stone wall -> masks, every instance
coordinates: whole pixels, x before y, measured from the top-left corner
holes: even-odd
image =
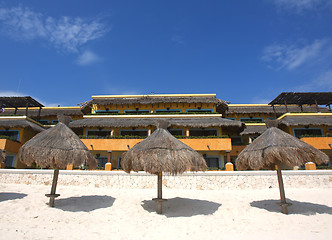
[[[225,189],[256,189],[277,188],[278,186],[276,171],[236,171],[232,172],[222,171],[207,171],[209,172],[187,173],[177,176],[163,175],[163,187],[178,189],[220,190]],[[121,189],[126,189],[130,188],[139,189],[156,189],[157,177],[143,172],[127,174],[121,171],[96,171],[60,170],[58,185],[69,186],[80,186],[101,187]],[[286,188],[332,188],[332,170],[294,171],[288,170],[282,172],[283,176],[284,184]],[[16,184],[51,185],[53,174],[53,170],[44,170],[0,169],[0,183]]]

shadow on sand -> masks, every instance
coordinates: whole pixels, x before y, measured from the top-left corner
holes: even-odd
[[[6,192],[2,192],[1,194],[0,192],[0,202],[10,200],[21,199],[27,196],[27,194],[19,193]]]
[[[167,217],[189,217],[197,215],[208,215],[212,214],[217,211],[221,204],[213,202],[202,200],[182,198],[177,197],[177,198],[168,199],[168,201],[163,202],[163,211],[162,215],[164,215]],[[149,212],[156,212],[156,202],[152,200],[144,200],[141,205],[144,209]]]
[[[112,206],[115,200],[115,198],[109,196],[103,195],[104,196],[96,195],[92,195],[90,196],[73,197],[55,200],[55,207],[64,211],[77,212],[89,212],[94,210],[99,209],[110,207]]]
[[[293,205],[288,206],[288,213],[291,214],[301,214],[309,216],[309,215],[322,214],[328,214],[332,215],[332,207],[331,207],[324,205],[313,203],[296,201],[288,199],[286,201],[287,203],[291,203]],[[276,200],[268,199],[270,200],[266,200],[254,201],[249,204],[253,207],[264,209],[271,212],[280,212],[281,214],[281,206],[279,206],[280,200]]]

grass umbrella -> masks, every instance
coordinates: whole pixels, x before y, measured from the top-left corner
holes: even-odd
[[[4,162],[5,158],[6,158],[5,151],[1,149],[0,150],[0,163]]]
[[[281,170],[283,166],[290,166],[290,167],[303,165],[307,162],[314,162],[318,164],[326,163],[329,161],[329,157],[324,153],[308,144],[275,127],[272,127],[267,129],[264,133],[257,138],[240,153],[236,160],[236,166],[238,170],[242,170],[251,169],[255,170],[264,169],[268,169],[273,170],[277,168],[277,174],[281,199],[282,212],[286,214],[288,213],[287,208],[288,204],[286,202]]]
[[[59,122],[57,125],[38,134],[23,145],[20,149],[18,154],[20,161],[30,166],[34,163],[43,168],[50,167],[54,168],[54,173],[52,186],[50,194],[45,195],[50,198],[49,206],[54,207],[54,199],[60,195],[55,193],[59,171],[59,168],[65,168],[69,164],[73,164],[74,166],[78,166],[85,162],[92,168],[96,166],[96,160],[92,155],[87,148],[79,138],[66,124]]]
[[[162,198],[162,173],[164,172],[173,175],[181,174],[186,171],[204,171],[207,167],[206,163],[203,157],[197,152],[171,135],[167,130],[168,122],[158,122],[158,128],[151,135],[141,142],[137,144],[122,156],[121,164],[124,170],[129,174],[131,170],[137,172],[143,170],[147,172],[158,176],[157,187],[158,185],[158,197],[154,199],[157,203],[157,213],[162,214],[162,202],[166,200]]]

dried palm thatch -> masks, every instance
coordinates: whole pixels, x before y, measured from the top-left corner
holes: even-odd
[[[29,166],[31,166],[34,162],[40,166],[44,168],[49,167],[54,167],[65,168],[68,164],[72,164],[75,166],[80,166],[85,160],[90,167],[95,167],[96,163],[95,159],[84,144],[74,132],[64,124],[60,122],[54,127],[44,131],[38,134],[27,142],[21,147],[18,155],[20,160],[21,161]]]
[[[47,194],[50,199],[50,206],[54,207],[54,198],[58,196],[55,192],[57,179],[59,171],[59,168],[65,168],[69,164],[76,166],[80,165],[86,161],[91,168],[96,167],[96,160],[92,155],[87,148],[74,132],[62,122],[59,122],[56,126],[38,134],[23,145],[18,154],[20,161],[30,166],[35,162],[37,164],[42,167],[48,167],[50,166],[54,168],[54,176],[51,194]]]
[[[239,155],[236,161],[237,169],[241,170],[250,169],[258,170],[259,169],[275,169],[275,165],[299,166],[304,164],[307,162],[314,162],[318,164],[327,163],[329,160],[328,156],[319,150],[308,144],[275,127],[273,127],[268,129],[243,150]]]
[[[308,144],[290,135],[275,127],[272,127],[268,129],[260,136],[256,139],[241,152],[236,160],[236,165],[238,170],[252,169],[256,170],[261,169],[269,169],[273,170],[277,165],[277,172],[280,194],[281,200],[282,212],[286,214],[288,213],[287,206],[290,205],[286,202],[281,170],[283,165],[290,166],[299,166],[304,164],[307,162],[314,162],[318,164],[326,163],[329,161],[329,157],[324,153]]]
[[[6,156],[4,150],[0,149],[0,163],[4,162]]]
[[[201,155],[194,150],[171,135],[166,129],[168,126],[168,122],[160,121],[158,125],[158,129],[146,139],[136,145],[126,153],[123,154],[121,164],[124,170],[129,174],[131,170],[136,171],[143,170],[152,174],[158,174],[158,196],[155,200],[157,201],[157,213],[161,214],[162,212],[162,193],[162,172],[166,172],[173,175],[180,174],[188,170],[195,171],[204,171],[207,167],[205,160]]]

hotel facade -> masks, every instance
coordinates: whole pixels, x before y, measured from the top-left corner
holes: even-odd
[[[16,156],[21,146],[39,132],[51,127],[57,123],[57,115],[64,115],[70,116],[72,120],[69,126],[81,139],[98,161],[98,169],[104,169],[106,163],[111,163],[109,170],[121,169],[121,155],[136,144],[151,134],[156,128],[159,119],[169,121],[168,131],[181,141],[200,153],[205,159],[210,170],[220,169],[233,170],[226,162],[234,162],[239,153],[258,136],[266,130],[266,123],[270,120],[277,120],[281,129],[290,134],[297,137],[323,151],[332,159],[332,114],[330,106],[331,94],[322,93],[311,96],[310,100],[298,101],[294,104],[287,93],[282,93],[269,104],[232,104],[220,99],[214,94],[162,94],[140,95],[98,95],[77,107],[45,107],[30,97],[0,97],[1,110],[0,117],[0,149],[6,150],[6,159],[2,167],[11,168],[27,168],[24,164],[20,163]],[[291,103],[279,104],[278,99],[287,100]],[[312,98],[317,97],[313,105]]]

